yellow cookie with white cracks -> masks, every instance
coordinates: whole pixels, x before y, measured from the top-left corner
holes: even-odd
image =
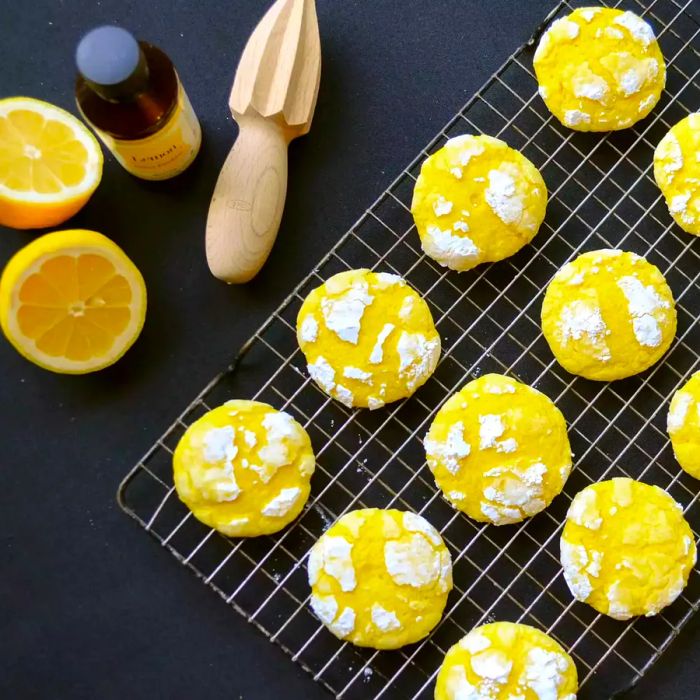
[[[297,318],[297,337],[299,345],[307,360],[309,374],[324,392],[349,407],[380,408],[386,404],[409,396],[430,378],[437,365],[441,348],[440,339],[427,303],[400,277],[392,274],[360,269],[337,273],[309,294],[302,305]]]
[[[210,411],[193,423],[180,439],[173,457],[174,483],[179,497],[198,520],[228,536],[251,537],[275,533],[282,529],[300,514],[309,496],[310,480],[315,468],[315,460],[308,434],[290,415],[258,401],[232,400]]]
[[[561,560],[567,585],[576,599],[587,603],[599,612],[622,621],[638,615],[653,616],[674,601],[686,586],[690,572],[696,561],[696,549],[691,530],[683,515],[682,508],[669,494],[657,487],[627,478],[617,478],[588,486],[576,495],[569,509],[561,539]]]
[[[571,471],[572,457],[565,421],[561,413],[547,396],[531,387],[505,376],[489,374],[470,382],[448,400],[438,412],[424,441],[428,465],[445,497],[453,506],[475,520],[500,525],[516,523],[541,511],[560,493]]]
[[[655,179],[663,194],[670,212],[677,224],[685,231],[691,234],[700,236],[700,156],[700,113],[693,113],[674,125],[659,143],[654,153],[654,173]]]
[[[696,479],[700,479],[700,372],[696,372],[683,387],[676,392],[671,401],[667,422],[667,427],[676,459],[684,470]]]
[[[396,510],[364,509],[349,512],[336,521],[319,539],[311,549],[308,564],[308,575],[311,588],[311,606],[318,618],[335,636],[359,646],[380,649],[396,649],[424,638],[440,621],[452,584],[452,567],[450,554],[437,530],[418,514]]]
[[[469,270],[484,262],[496,262],[513,255],[534,238],[544,218],[547,202],[547,188],[537,168],[524,156],[501,140],[485,135],[464,135],[450,139],[444,147],[426,159],[416,182],[411,209],[424,252],[442,266],[458,271]]]
[[[577,670],[571,657],[553,638],[538,629],[527,625],[508,622],[496,622],[475,628],[449,649],[438,673],[434,698],[440,700],[575,700],[578,687]]]
[[[534,57],[534,67],[539,85],[539,92],[552,114],[565,126],[578,131],[610,131],[628,128],[648,115],[657,103],[665,86],[666,74],[664,59],[650,24],[632,12],[598,7],[578,8],[567,16],[555,21],[542,36]]]
[[[548,286],[542,308],[542,326],[544,335],[557,361],[569,372],[592,380],[611,381],[626,378],[647,370],[666,353],[676,335],[677,319],[673,295],[662,273],[653,265],[634,253],[617,250],[599,250],[583,254],[560,269]]]

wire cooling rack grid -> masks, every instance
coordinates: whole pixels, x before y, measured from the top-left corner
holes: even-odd
[[[700,605],[700,576],[694,571],[681,598],[659,616],[620,624],[571,599],[560,570],[558,544],[560,529],[572,496],[591,482],[625,474],[663,487],[681,503],[697,537],[700,527],[697,483],[678,468],[665,435],[665,417],[669,398],[699,365],[700,254],[696,241],[673,225],[651,173],[653,149],[670,126],[700,106],[700,54],[696,48],[700,27],[688,0],[638,0],[615,4],[643,15],[655,26],[668,67],[667,90],[651,116],[633,128],[609,135],[575,133],[559,126],[538,98],[532,68],[532,42],[515,53],[361,218],[245,346],[235,363],[204,390],[124,480],[118,494],[121,507],[239,612],[284,649],[332,693],[343,698],[432,698],[435,673],[447,649],[473,626],[491,620],[524,621],[547,631],[573,653],[579,672],[582,698],[601,700],[638,681]],[[563,493],[545,512],[522,524],[498,528],[479,524],[454,511],[439,495],[426,466],[421,441],[436,411],[449,395],[471,378],[490,371],[509,374],[537,387],[554,399],[568,420],[576,465]],[[310,546],[332,521],[349,509],[375,506],[419,511],[440,530],[453,555],[455,585],[442,622],[427,640],[399,651],[378,653],[341,643],[324,630],[309,609],[305,561]],[[413,398],[374,412],[350,410],[324,396],[308,379],[295,337],[295,317],[304,295],[335,272],[361,266],[394,272],[406,277],[430,304],[443,342],[444,354],[436,373]],[[277,536],[232,541],[198,523],[178,500],[172,485],[171,454],[184,429],[209,409],[233,397],[254,397],[289,412],[306,427],[317,451],[317,470],[308,507],[295,523]],[[539,313],[543,290],[557,269],[581,251],[616,246],[643,254],[664,272],[678,300],[679,334],[667,357],[644,375],[608,385],[570,376],[555,363],[540,331]],[[534,242],[512,259],[459,275],[442,269],[422,255],[408,208],[421,161],[451,137],[466,132],[482,132],[501,137],[540,167],[551,194],[546,220]],[[564,0],[547,20],[569,12],[576,5]]]

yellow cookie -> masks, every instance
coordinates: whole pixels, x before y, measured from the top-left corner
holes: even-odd
[[[676,599],[685,587],[690,572],[696,561],[696,549],[691,530],[683,515],[681,506],[667,493],[657,487],[627,478],[616,478],[588,486],[576,495],[569,509],[561,540],[561,559],[567,585],[576,599],[587,603],[599,612],[619,620],[625,620],[638,615],[653,616]]]
[[[578,687],[577,671],[573,660],[556,641],[542,631],[528,625],[508,622],[496,622],[475,628],[449,649],[439,670],[434,698],[440,700],[575,700]]]
[[[670,347],[676,332],[676,315],[674,297],[661,272],[653,265],[634,253],[615,250],[600,250],[583,254],[560,269],[548,286],[542,308],[542,326],[544,335],[558,362],[569,372],[592,380],[609,381],[621,379],[643,372],[657,362]]]
[[[415,186],[411,209],[424,252],[441,265],[457,271],[469,270],[481,263],[498,261],[513,255],[534,238],[544,218],[547,202],[547,188],[539,172],[528,159],[502,141],[488,136],[463,135],[449,140],[445,146],[425,160]]]
[[[427,304],[403,279],[396,275],[360,269],[336,274],[309,294],[302,305],[297,318],[297,339],[307,361],[309,374],[324,392],[349,407],[380,408],[386,404],[409,396],[427,380],[434,371],[440,356],[440,339]]]
[[[676,392],[671,402],[667,423],[667,427],[676,459],[684,470],[695,478],[700,479],[700,372],[696,372],[684,386]]]
[[[174,482],[179,497],[198,520],[228,536],[248,537],[274,533],[282,529],[299,515],[309,496],[310,480],[315,468],[315,460],[308,434],[291,416],[266,404],[254,401],[234,400],[208,412],[189,427],[179,441],[173,457]]]
[[[311,587],[311,605],[316,615],[335,636],[359,646],[381,649],[395,649],[425,638],[440,620],[452,585],[451,557],[437,530],[418,514],[394,510],[364,509],[346,513],[324,533],[311,549],[308,564],[308,574]]]
[[[571,469],[571,452],[564,418],[549,398],[531,387],[505,376],[490,374],[470,382],[448,400],[438,412],[424,441],[428,464],[445,498],[456,508],[478,521],[502,525],[518,522],[543,510],[562,489]]]
[[[550,111],[565,126],[580,131],[609,131],[627,128],[648,115],[658,101],[665,85],[666,73],[664,60],[652,28],[647,22],[632,12],[598,7],[576,9],[566,17],[556,20],[542,36],[534,57],[534,66],[541,96]]]
[[[676,222],[685,232],[700,236],[700,155],[700,113],[693,113],[674,125],[657,146],[654,156],[654,173],[655,179],[664,196],[670,212]]]

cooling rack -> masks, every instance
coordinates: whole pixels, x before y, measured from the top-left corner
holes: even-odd
[[[655,27],[668,67],[667,89],[651,116],[633,128],[609,135],[576,133],[563,128],[551,117],[538,96],[531,62],[537,35],[511,57],[413,161],[245,345],[233,365],[205,388],[120,484],[120,506],[176,557],[335,695],[342,698],[431,698],[436,671],[446,650],[476,624],[496,620],[523,621],[550,632],[574,656],[579,672],[582,699],[600,700],[634,684],[654,662],[700,605],[700,576],[694,571],[682,596],[659,616],[620,624],[571,599],[559,563],[558,538],[571,497],[588,484],[622,474],[661,486],[680,502],[697,538],[700,528],[698,485],[676,464],[664,430],[669,397],[699,367],[700,245],[673,224],[651,174],[653,149],[670,126],[700,106],[700,23],[690,0],[637,0],[609,3],[644,15]],[[456,512],[440,497],[425,463],[421,440],[437,410],[451,393],[470,379],[486,372],[506,373],[536,387],[554,399],[568,421],[576,465],[562,495],[543,513],[521,524],[498,528],[477,523]],[[453,555],[455,584],[442,622],[427,640],[395,652],[372,652],[340,642],[323,629],[309,609],[305,562],[309,548],[330,523],[349,509],[374,506],[406,509],[421,513],[440,530]],[[429,303],[443,341],[443,357],[433,377],[410,399],[374,412],[351,410],[325,397],[308,378],[295,338],[295,317],[304,295],[335,272],[365,266],[403,275]],[[178,500],[172,484],[171,454],[184,429],[208,410],[233,397],[252,397],[288,411],[308,429],[318,458],[308,507],[295,523],[276,536],[244,540],[227,539],[196,521]],[[678,301],[679,329],[675,343],[665,359],[643,375],[612,384],[599,384],[569,375],[555,363],[540,330],[539,312],[544,288],[558,268],[584,250],[616,246],[644,255],[664,272]],[[511,259],[461,274],[446,271],[422,255],[409,210],[413,186],[423,159],[455,135],[469,132],[496,135],[521,151],[540,168],[551,194],[546,220],[534,242]],[[544,24],[582,4],[563,0]]]

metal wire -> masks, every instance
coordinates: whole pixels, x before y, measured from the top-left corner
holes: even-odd
[[[700,523],[697,483],[680,470],[669,447],[664,424],[669,397],[700,366],[700,327],[693,309],[700,307],[700,256],[696,242],[673,224],[651,174],[653,148],[668,128],[700,104],[700,25],[692,13],[692,0],[609,2],[646,16],[655,27],[667,64],[667,90],[651,116],[631,129],[607,135],[580,134],[561,128],[540,102],[531,65],[534,40],[517,51],[411,163],[248,342],[232,366],[205,388],[120,484],[119,504],[201,579],[298,662],[333,694],[343,698],[429,698],[441,659],[449,647],[477,623],[499,619],[528,622],[548,632],[570,650],[580,672],[580,698],[606,698],[637,682],[700,606],[700,578],[695,571],[679,600],[655,618],[617,623],[572,600],[559,565],[558,539],[568,504],[579,489],[602,478],[625,475],[662,486],[681,503],[697,539]],[[515,526],[501,528],[475,523],[452,509],[438,494],[425,464],[420,440],[443,401],[467,380],[488,371],[510,374],[547,392],[567,417],[576,466],[562,494],[543,514]],[[425,641],[393,653],[357,649],[332,637],[309,611],[305,561],[310,546],[335,518],[350,509],[370,506],[403,508],[422,513],[440,530],[453,556],[455,586],[442,622]],[[434,377],[411,399],[375,412],[350,410],[324,396],[308,378],[295,337],[295,315],[305,294],[335,272],[362,266],[394,272],[405,277],[430,304],[443,341],[443,356]],[[266,401],[293,414],[307,429],[318,452],[312,495],[303,516],[278,536],[230,541],[197,522],[178,500],[172,485],[171,452],[187,426],[212,407],[240,395]],[[641,253],[663,270],[675,293],[679,315],[679,334],[665,359],[643,375],[613,384],[596,384],[567,374],[555,363],[542,337],[538,315],[544,287],[559,267],[583,251],[613,246]],[[525,153],[541,170],[551,192],[547,218],[534,242],[512,259],[460,275],[443,269],[421,254],[409,209],[413,186],[422,160],[452,136],[482,131],[502,138]],[[544,23],[582,4],[563,0]]]

